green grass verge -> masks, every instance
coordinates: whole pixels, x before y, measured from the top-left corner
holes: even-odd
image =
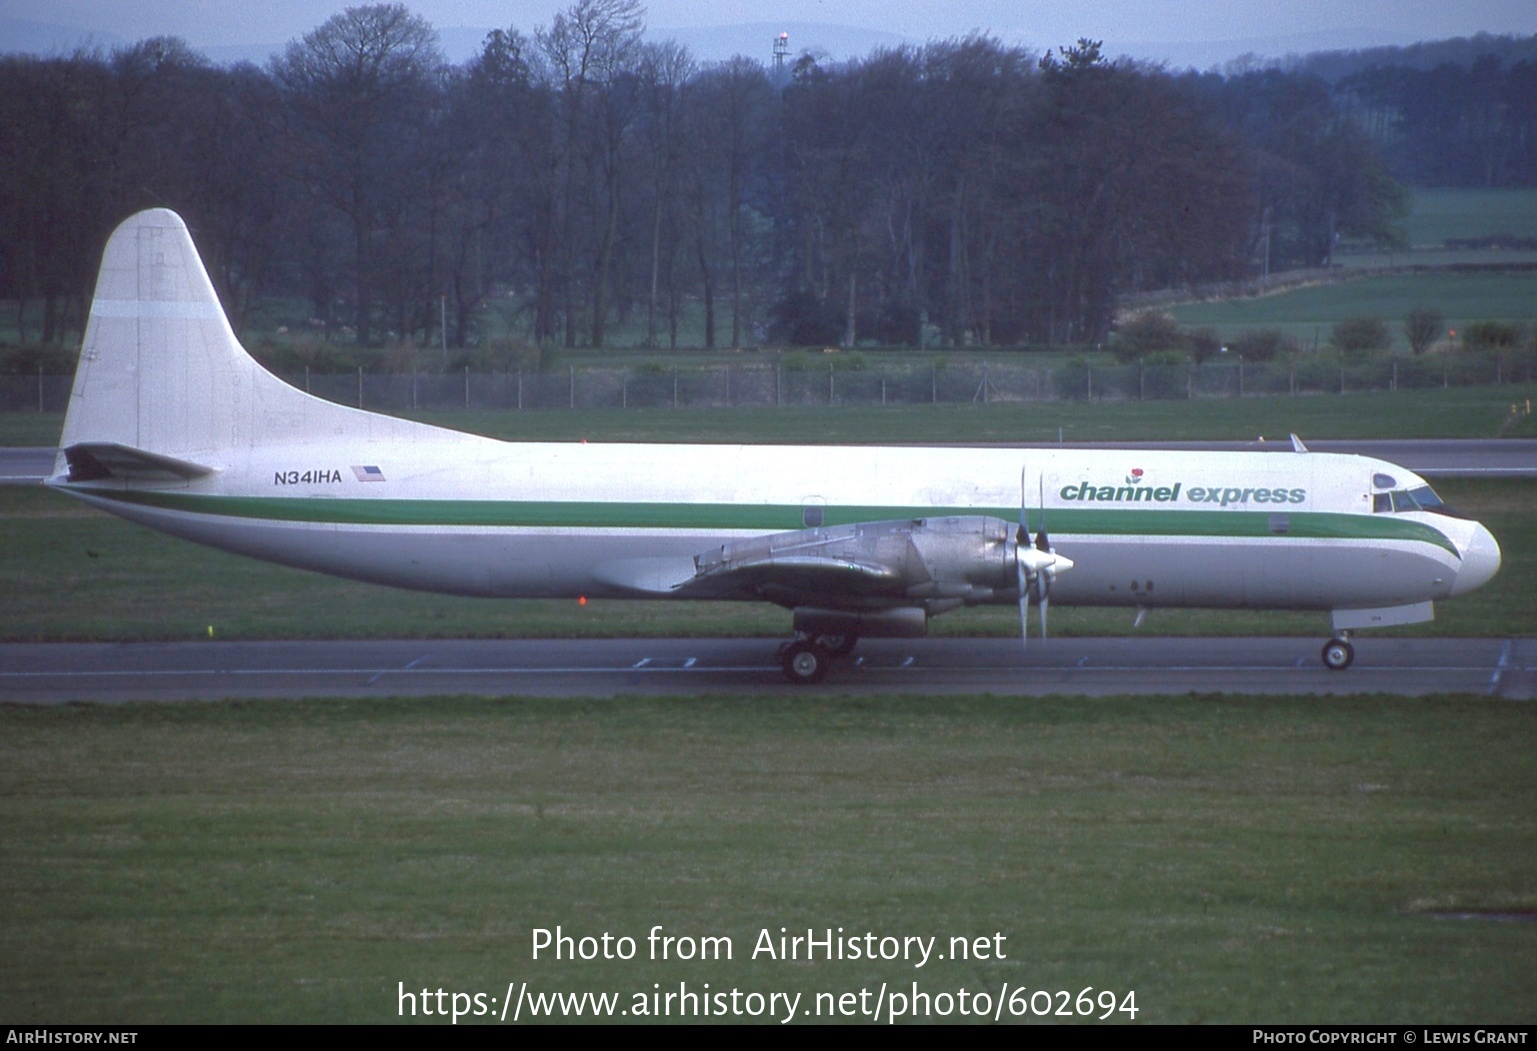
[[[1421,188],[1413,190],[1411,212],[1406,225],[1410,243],[1414,245],[1440,245],[1450,238],[1476,238],[1506,234],[1520,238],[1537,238],[1537,189],[1427,189]]]
[[[0,487],[0,516],[7,542],[0,557],[0,594],[4,594],[0,638],[12,640],[168,640],[207,637],[209,627],[221,639],[412,637],[595,637],[774,636],[788,634],[786,612],[760,604],[643,602],[471,599],[388,589],[280,567],[192,545],[92,510],[56,493],[34,488]],[[1502,544],[1505,565],[1492,583],[1470,595],[1439,605],[1435,622],[1393,630],[1410,636],[1537,636],[1537,482],[1447,481],[1437,487],[1444,497],[1488,525]],[[1320,613],[1228,612],[1153,610],[1142,632],[1175,635],[1323,634],[1328,620]],[[1132,634],[1131,612],[1057,606],[1052,609],[1052,632],[1061,635]],[[935,620],[935,634],[1010,636],[1018,631],[1017,612],[1010,606],[958,611]]]
[[[1156,401],[998,403],[982,405],[853,406],[826,408],[571,410],[417,413],[416,418],[463,431],[512,440],[569,440],[661,442],[831,443],[1034,442],[1075,441],[1248,440],[1261,436],[1284,439],[1292,431],[1308,438],[1356,439],[1493,437],[1503,432],[1512,404],[1537,396],[1531,384],[1304,396]],[[62,413],[0,413],[0,446],[53,446],[62,432]]]
[[[1405,317],[1416,308],[1432,308],[1442,312],[1449,328],[1461,332],[1469,322],[1489,320],[1531,323],[1537,314],[1537,270],[1506,271],[1439,271],[1409,272],[1363,277],[1303,287],[1263,297],[1185,304],[1168,311],[1181,325],[1191,328],[1210,326],[1229,339],[1250,328],[1280,328],[1306,347],[1328,344],[1333,323],[1350,317],[1373,316],[1387,322],[1396,348],[1408,348],[1402,329]]]
[[[400,986],[501,997],[510,981],[536,991],[643,993],[674,990],[802,993],[803,1013],[817,994],[891,990],[998,995],[999,988],[1136,991],[1137,1022],[1530,1023],[1537,1014],[1537,924],[1442,917],[1537,911],[1537,782],[1530,776],[1536,714],[1532,706],[1469,698],[852,699],[796,697],[579,702],[438,700],[0,708],[0,820],[7,832],[0,876],[0,1016],[25,1023],[254,1021],[394,1022]],[[760,930],[952,938],[1002,936],[1000,960],[907,962],[752,960]],[[559,926],[573,936],[633,936],[640,949],[633,962],[532,960],[532,930]],[[732,938],[730,961],[649,961],[644,937],[654,924],[675,936]]]

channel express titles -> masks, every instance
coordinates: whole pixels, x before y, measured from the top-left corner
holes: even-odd
[[[1059,498],[1065,502],[1124,503],[1143,502],[1165,504],[1183,502],[1193,504],[1216,504],[1223,507],[1246,504],[1302,504],[1306,499],[1307,492],[1305,488],[1220,486],[1216,487],[1193,486],[1186,489],[1181,481],[1165,487],[1148,484],[1141,469],[1134,469],[1122,485],[1096,485],[1087,481],[1065,485],[1059,491]]]

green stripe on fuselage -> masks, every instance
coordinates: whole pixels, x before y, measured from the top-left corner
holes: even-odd
[[[507,501],[236,497],[139,490],[110,490],[78,487],[80,492],[108,500],[182,512],[259,520],[347,525],[403,526],[790,531],[805,528],[801,505],[693,503],[638,503],[583,501]],[[1443,534],[1429,525],[1394,515],[1296,511],[1168,510],[1143,507],[1052,508],[1048,522],[1053,533],[1101,536],[1190,536],[1215,538],[1332,539],[1414,541],[1432,544],[1460,557],[1457,547]],[[1018,508],[934,508],[879,506],[829,506],[822,509],[826,527],[887,520],[987,515],[1011,521],[1018,517]],[[1272,532],[1272,518],[1285,517],[1285,533]]]

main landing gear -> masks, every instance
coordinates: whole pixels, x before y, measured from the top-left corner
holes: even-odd
[[[1324,645],[1321,656],[1324,666],[1333,671],[1343,671],[1350,666],[1354,658],[1354,650],[1348,639],[1348,632],[1341,632],[1339,637],[1334,638]]]
[[[857,644],[859,636],[851,635],[821,635],[813,637],[803,636],[783,645],[778,652],[784,674],[789,681],[797,685],[813,685],[822,681],[833,661],[851,653]]]

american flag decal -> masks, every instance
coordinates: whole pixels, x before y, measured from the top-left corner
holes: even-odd
[[[381,482],[386,480],[382,471],[378,466],[372,465],[360,466],[355,465],[351,468],[359,482]]]

